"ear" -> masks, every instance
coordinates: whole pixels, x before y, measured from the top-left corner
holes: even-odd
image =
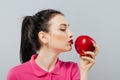
[[[39,39],[43,44],[47,44],[48,42],[47,37],[47,33],[43,31],[40,31],[38,34]]]

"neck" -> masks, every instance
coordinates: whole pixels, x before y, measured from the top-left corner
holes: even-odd
[[[56,53],[50,50],[46,49],[41,49],[38,51],[38,55],[36,59],[35,60],[38,65],[43,69],[48,72],[52,71],[54,68],[57,61],[58,55],[58,53]]]

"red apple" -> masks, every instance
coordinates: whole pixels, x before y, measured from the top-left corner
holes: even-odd
[[[78,37],[77,38],[75,42],[75,48],[78,54],[82,55],[80,56],[85,55],[87,54],[84,54],[84,51],[92,51],[92,53],[95,49],[95,46],[94,46],[96,43],[94,39],[89,36],[85,35],[82,35]]]

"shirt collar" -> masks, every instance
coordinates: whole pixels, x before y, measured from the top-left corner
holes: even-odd
[[[58,58],[55,66],[55,68],[50,72],[48,72],[44,70],[39,66],[36,64],[35,59],[38,55],[39,54],[36,54],[32,55],[32,56],[29,62],[30,62],[31,65],[34,72],[37,76],[44,76],[50,73],[54,75],[60,75],[60,60]]]

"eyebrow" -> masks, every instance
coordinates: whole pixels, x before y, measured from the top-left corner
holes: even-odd
[[[68,27],[71,25],[69,24],[59,24],[67,27]]]

